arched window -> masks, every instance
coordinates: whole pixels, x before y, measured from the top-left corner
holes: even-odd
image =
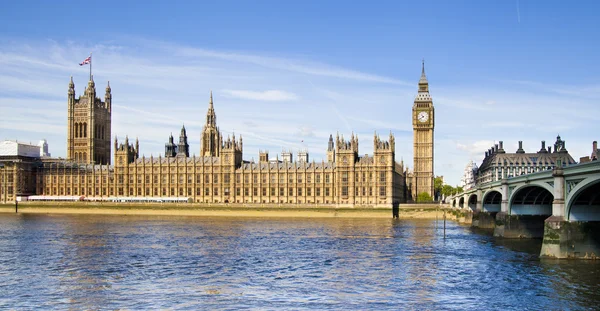
[[[83,153],[83,157],[82,161],[85,161],[83,162],[87,161],[87,153],[85,152]]]
[[[87,123],[83,123],[83,137],[87,137]],[[85,158],[85,153],[84,156]]]
[[[105,129],[103,124],[101,127],[101,139],[105,139]]]
[[[77,138],[78,138],[78,126],[76,122],[74,125],[74,137]]]
[[[79,123],[79,137],[82,138],[83,136],[83,127],[81,123]]]

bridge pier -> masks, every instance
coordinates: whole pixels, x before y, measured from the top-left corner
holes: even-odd
[[[573,222],[565,220],[565,218],[560,216],[551,216],[545,221],[543,242],[540,257],[559,258],[590,259],[600,259],[600,222],[596,221],[584,222]]]
[[[553,170],[554,184],[554,199],[552,203],[552,211],[553,215],[545,220],[543,242],[540,257],[561,258],[598,259],[600,255],[600,221],[571,221],[567,220],[565,209],[565,181],[563,168],[558,166]]]
[[[495,220],[497,212],[487,212],[483,211],[479,210],[481,211],[476,211],[473,213],[472,220],[472,226],[477,228],[484,229],[489,229],[493,230],[495,227]]]
[[[494,237],[513,238],[542,238],[544,233],[544,220],[549,216],[545,215],[509,215],[503,212],[499,212],[496,216],[494,232]]]

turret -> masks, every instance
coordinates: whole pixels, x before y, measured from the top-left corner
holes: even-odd
[[[70,79],[68,92],[69,98],[74,98],[75,96],[75,88],[73,80],[73,78],[71,75]]]
[[[331,134],[330,135],[328,143],[328,146],[326,154],[327,154],[327,162],[330,163],[331,163],[335,162],[335,147],[333,138]]]
[[[111,111],[112,101],[112,97],[110,83],[108,80],[107,86],[105,90],[105,107],[108,111],[110,113]]]
[[[177,150],[177,156],[180,157],[185,157],[185,158],[189,157],[189,145],[187,140],[187,136],[185,128],[185,126],[183,125],[180,133],[179,142]]]

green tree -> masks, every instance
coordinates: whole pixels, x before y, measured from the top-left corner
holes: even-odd
[[[453,194],[454,188],[452,186],[448,185],[443,185],[441,192],[442,194],[443,195],[447,197]]]
[[[417,197],[417,203],[426,203],[433,202],[433,198],[426,192],[421,192],[423,193],[419,193]]]
[[[463,187],[459,186],[456,187],[457,193],[462,193],[463,191]]]

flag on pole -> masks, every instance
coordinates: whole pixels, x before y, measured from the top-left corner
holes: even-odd
[[[91,62],[91,56],[88,56],[84,61],[79,64],[81,66],[85,65],[86,64],[90,64]]]

